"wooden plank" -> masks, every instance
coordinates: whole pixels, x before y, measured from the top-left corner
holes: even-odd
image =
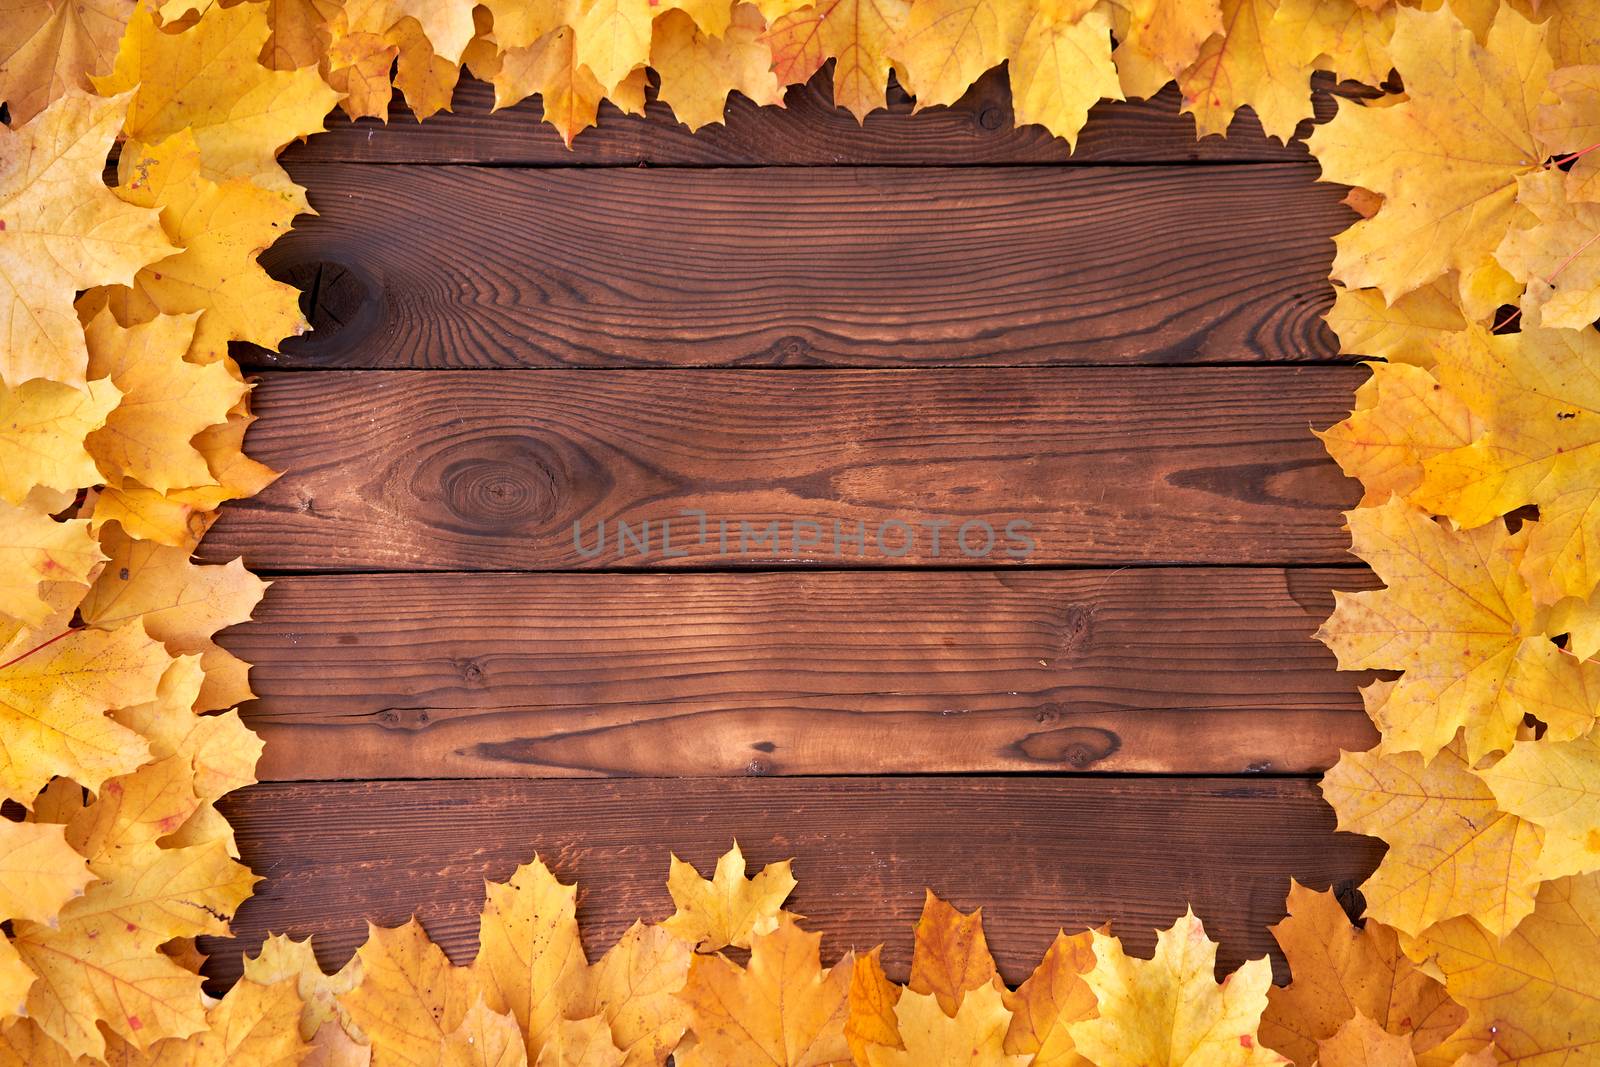
[[[244,709],[248,721],[267,741],[262,780],[445,777],[1117,771],[1204,773],[1315,771],[1376,740],[1356,693],[1359,676],[1337,673],[1333,658],[1311,635],[1332,607],[1331,588],[1372,588],[1364,570],[1189,569],[1124,571],[521,575],[378,575],[283,579],[274,584],[253,623],[228,631],[224,644],[251,663],[258,700]]]
[[[907,165],[1235,161],[1306,161],[1309,156],[1299,138],[1286,146],[1264,136],[1253,113],[1242,111],[1227,136],[1197,140],[1192,118],[1179,114],[1179,95],[1172,85],[1148,101],[1104,102],[1095,108],[1074,152],[1039,126],[1015,127],[1006,75],[999,68],[983,76],[956,105],[912,112],[913,100],[892,84],[887,109],[873,112],[863,125],[832,104],[831,72],[822,72],[807,85],[790,88],[784,108],[759,108],[739,94],[730,99],[725,124],[706,127],[694,134],[674,120],[668,107],[651,100],[645,117],[627,116],[603,104],[599,126],[581,133],[569,150],[551,127],[540,122],[542,109],[536,97],[502,113],[494,113],[492,87],[468,78],[457,88],[453,113],[441,113],[418,125],[402,105],[385,128],[370,119],[352,124],[339,113],[329,120],[329,132],[284,153],[289,168],[311,160],[392,163],[482,163],[554,166],[704,166],[886,164]],[[1319,122],[1331,117],[1335,104],[1331,79],[1319,75],[1313,100]]]
[[[707,869],[736,836],[754,864],[793,857],[800,885],[790,904],[826,933],[825,957],[883,942],[890,974],[905,979],[913,925],[926,885],[966,910],[982,904],[991,944],[1006,978],[1015,983],[1035,964],[1057,930],[1110,920],[1130,947],[1148,955],[1155,927],[1169,925],[1190,902],[1222,946],[1218,959],[1225,969],[1273,949],[1265,926],[1281,917],[1289,879],[1347,890],[1372,871],[1384,847],[1374,839],[1334,833],[1334,817],[1311,781],[1297,779],[916,778],[388,782],[255,786],[223,801],[246,861],[267,877],[234,922],[237,942],[208,941],[210,975],[228,981],[238,975],[238,951],[255,947],[267,931],[313,936],[325,967],[343,962],[364,936],[366,919],[391,926],[416,913],[457,963],[474,954],[484,879],[501,880],[538,852],[565,881],[580,881],[579,914],[591,955],[608,948],[636,916],[659,920],[671,910],[664,883],[671,852]]]
[[[863,371],[633,371],[345,372],[268,374],[256,392],[261,419],[246,442],[252,455],[287,474],[255,499],[230,505],[201,550],[211,560],[243,555],[251,568],[270,571],[656,569],[667,567],[1088,565],[1173,562],[1274,564],[1350,562],[1340,514],[1359,496],[1309,432],[1341,417],[1365,371],[1359,367]]]
[[[1312,164],[1191,168],[771,168],[752,170],[542,170],[307,164],[296,169],[320,215],[304,219],[263,257],[272,272],[308,290],[313,333],[285,344],[283,354],[244,353],[244,362],[257,367],[857,366],[1170,364],[1257,361],[1323,362],[1338,359],[1335,339],[1319,318],[1331,304],[1332,237],[1355,218]]]

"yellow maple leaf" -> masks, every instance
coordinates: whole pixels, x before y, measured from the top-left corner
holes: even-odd
[[[1364,3],[1359,0],[1281,0],[1273,16],[1275,45],[1284,49],[1291,59],[1310,68],[1331,70],[1343,78],[1375,86],[1384,81],[1394,64],[1387,48],[1393,32],[1395,7],[1386,1],[1376,4]]]
[[[1093,931],[1086,930],[1070,936],[1060,931],[1035,970],[1014,993],[1006,993],[1004,1005],[1014,1013],[1004,1043],[1005,1052],[1031,1054],[1030,1067],[1087,1067],[1088,1061],[1078,1054],[1070,1033],[1070,1024],[1094,1017],[1096,1010],[1096,996],[1082,976],[1095,966]]]
[[[1332,891],[1315,892],[1291,880],[1287,918],[1270,928],[1290,965],[1293,980],[1287,987],[1271,987],[1259,1034],[1263,1043],[1304,1067],[1316,1062],[1319,1042],[1332,1038],[1352,1019],[1369,1019],[1386,1032],[1400,1036],[1410,1051],[1424,1053],[1443,1043],[1465,1022],[1466,1011],[1450,999],[1442,984],[1420,970],[1401,950],[1397,932],[1372,918],[1359,928],[1352,925]]]
[[[312,67],[288,72],[263,67],[258,58],[271,32],[265,4],[246,3],[228,7],[209,5],[197,21],[177,33],[163,32],[149,8],[139,8],[131,18],[111,74],[93,79],[101,94],[134,92],[123,128],[130,139],[151,146],[189,129],[199,149],[201,175],[217,183],[243,177],[282,196],[297,211],[308,210],[303,193],[276,161],[276,153],[290,142],[323,129],[323,120],[339,98]],[[96,281],[128,284],[122,277]]]
[[[1265,133],[1287,144],[1299,123],[1312,115],[1309,79],[1312,68],[1311,58],[1299,59],[1293,44],[1298,38],[1299,26],[1275,19],[1280,0],[1221,0],[1223,30],[1205,40],[1194,61],[1178,73],[1177,79],[1183,98],[1182,110],[1195,116],[1199,136],[1225,135],[1238,108],[1248,105],[1256,112]]]
[[[1569,201],[1564,183],[1570,175],[1553,170],[1523,175],[1518,182],[1518,203],[1536,217],[1532,226],[1510,229],[1494,254],[1498,263],[1525,287],[1520,302],[1524,328],[1542,326],[1586,330],[1600,314],[1600,202]]]
[[[758,105],[777,105],[783,101],[783,89],[772,69],[773,55],[764,35],[767,26],[755,6],[743,2],[734,7],[731,21],[724,35],[715,38],[698,26],[688,14],[680,10],[666,12],[655,19],[649,61],[660,77],[658,98],[672,107],[675,117],[691,130],[722,121],[728,93],[738,91]]]
[[[1150,97],[1194,62],[1205,42],[1224,30],[1220,0],[1119,0],[1118,46],[1114,56],[1123,90],[1131,97]]]
[[[1549,89],[1555,100],[1540,107],[1535,119],[1534,134],[1548,155],[1570,163],[1563,180],[1566,198],[1575,202],[1600,202],[1600,160],[1591,149],[1600,142],[1600,51],[1586,66],[1566,66],[1560,63],[1550,76]]]
[[[1206,937],[1201,923],[1190,910],[1169,929],[1158,932],[1154,958],[1148,961],[1125,955],[1119,939],[1096,930],[1092,935],[1096,965],[1083,976],[1098,1000],[1098,1017],[1069,1024],[1070,1033],[1079,1053],[1099,1067],[1267,1067],[1288,1062],[1257,1040],[1257,1030],[1273,975],[1266,957],[1246,962],[1219,985],[1214,978],[1216,945]]]
[[[856,1064],[866,1063],[869,1044],[899,1049],[905,1047],[899,1036],[895,1007],[903,991],[902,987],[888,980],[881,963],[881,946],[877,946],[868,953],[855,958],[848,991],[848,1015],[845,1027],[845,1037]]]
[[[964,914],[926,890],[924,907],[914,932],[914,951],[907,988],[916,993],[933,995],[946,1015],[954,1016],[966,993],[984,986],[1000,984],[997,969],[988,947],[982,925],[982,908]]]
[[[330,82],[340,86],[339,68],[350,63],[360,70],[367,102],[359,109],[346,106],[354,114],[371,114],[386,118],[389,95],[388,71],[391,60],[399,59],[396,80],[418,120],[449,107],[463,54],[476,33],[471,4],[452,0],[345,0],[331,22]]]
[[[206,1028],[186,1038],[169,1038],[157,1043],[141,1056],[114,1040],[108,1049],[108,1058],[113,1064],[134,1063],[149,1067],[299,1067],[310,1048],[298,1035],[294,1023],[302,1007],[293,981],[264,986],[247,979],[236,982],[226,995],[206,1012]]]
[[[105,185],[101,176],[108,153],[130,103],[126,95],[103,99],[72,89],[17,131],[0,125],[0,277],[9,293],[0,302],[0,335],[8,340],[0,356],[0,383],[14,388],[34,378],[45,378],[82,388],[88,358],[79,322],[71,306],[78,291],[98,284],[128,284],[139,269],[172,253],[155,212],[123,203]]]
[[[1448,516],[1465,527],[1478,527],[1527,504],[1540,508],[1520,569],[1538,603],[1552,604],[1566,596],[1587,597],[1600,581],[1600,483],[1593,476],[1595,458],[1600,452],[1600,337],[1590,330],[1530,329],[1496,337],[1475,326],[1438,348],[1438,380],[1483,419],[1487,430],[1472,444],[1427,460],[1424,481],[1411,498],[1417,505]]]
[[[487,899],[480,919],[479,950],[471,969],[492,1012],[511,1012],[524,1034],[529,1055],[536,1060],[551,1030],[580,994],[587,963],[580,940],[575,911],[577,886],[560,883],[539,858],[518,867],[507,883],[487,883]]]
[[[317,65],[325,60],[330,44],[329,22],[338,8],[334,0],[267,0],[267,14],[271,32],[259,56],[260,61],[270,69],[288,71]]]
[[[18,1017],[0,1028],[0,1067],[84,1067],[83,1063],[70,1054],[42,1031],[34,1020]],[[0,956],[7,950],[0,947]]]
[[[541,96],[544,118],[554,126],[569,147],[575,135],[596,124],[599,105],[606,93],[597,78],[576,60],[573,31],[567,27],[558,27],[528,46],[508,49],[501,54],[499,65],[492,78],[496,109],[508,107],[535,93]]]
[[[575,62],[589,69],[609,95],[637,68],[645,65],[650,57],[654,12],[649,0],[584,0],[578,17],[572,28],[575,32]]]
[[[672,855],[667,887],[676,907],[673,915],[661,924],[664,929],[692,944],[698,951],[714,951],[730,946],[752,948],[752,936],[775,931],[784,915],[782,905],[796,885],[789,860],[770,864],[752,878],[745,878],[746,862],[737,842],[719,858],[712,880],[703,879],[692,865]]]
[[[186,503],[133,482],[119,488],[107,486],[92,495],[90,521],[92,528],[101,531],[108,523],[116,522],[133,537],[191,551],[217,518],[215,511]]]
[[[1338,814],[1338,829],[1383,838],[1390,846],[1381,864],[1362,886],[1368,916],[1410,935],[1454,916],[1471,915],[1499,936],[1506,935],[1532,910],[1540,882],[1538,862],[1545,835],[1540,827],[1501,810],[1488,786],[1469,769],[1456,744],[1427,761],[1414,752],[1344,752],[1323,779],[1322,793]]]
[[[93,879],[84,856],[70,846],[61,825],[0,821],[0,915],[49,925],[67,902],[83,895],[84,889]]]
[[[1317,435],[1345,473],[1361,481],[1366,491],[1360,504],[1369,507],[1381,505],[1393,495],[1405,496],[1422,484],[1426,459],[1471,443],[1483,432],[1483,425],[1466,404],[1444,389],[1428,370],[1405,364],[1378,363],[1369,365],[1372,375],[1357,391],[1355,409],[1349,417]]]
[[[1600,1052],[1600,991],[1592,977],[1600,971],[1600,874],[1549,882],[1541,889],[1534,912],[1502,940],[1469,918],[1456,918],[1435,926],[1406,944],[1407,953],[1442,974],[1449,994],[1468,1009],[1467,1032],[1480,1039],[1492,1041],[1502,1062],[1535,1065],[1592,1062]]]
[[[142,619],[147,632],[175,655],[200,655],[206,681],[194,706],[201,712],[229,707],[250,698],[246,664],[216,644],[212,637],[218,630],[247,621],[270,584],[252,576],[239,559],[224,565],[196,566],[182,549],[131,539],[114,525],[101,530],[101,546],[109,559],[78,608],[85,624],[106,630],[135,618]]]
[[[1055,0],[1037,5],[1008,62],[1014,117],[1016,124],[1040,123],[1075,149],[1077,136],[1087,120],[1090,109],[1101,99],[1123,99],[1123,93],[1111,58],[1111,15],[1102,7],[1085,8],[1084,0]]]
[[[1338,236],[1333,277],[1352,287],[1378,287],[1389,302],[1453,269],[1459,274],[1462,303],[1476,316],[1493,309],[1474,297],[1476,277],[1494,266],[1492,253],[1517,217],[1516,177],[1541,164],[1542,156],[1532,134],[1533,120],[1552,66],[1544,47],[1544,29],[1509,9],[1501,11],[1482,46],[1447,8],[1427,13],[1401,7],[1389,47],[1396,66],[1405,73],[1406,99],[1388,106],[1371,107],[1340,99],[1335,119],[1317,128],[1308,144],[1321,165],[1323,180],[1364,187],[1385,196],[1375,217],[1361,220]]]
[[[1544,829],[1545,841],[1539,864],[1540,876],[1547,880],[1600,870],[1600,733],[1593,731],[1583,737],[1560,742],[1547,739],[1519,741],[1505,757],[1477,773],[1488,785],[1500,809]]]
[[[548,1041],[539,1056],[536,1067],[623,1067],[628,1061],[626,1056],[614,1043],[610,1026],[602,1016],[593,1016],[582,1019],[562,1019],[552,1030]],[[643,1062],[656,1063],[664,1061],[653,1058]]]
[[[15,507],[0,501],[0,621],[8,619],[30,626],[38,626],[54,614],[54,606],[47,595],[48,587],[60,584],[87,585],[104,557],[89,531],[87,520],[58,520],[27,507]]]
[[[1335,285],[1335,301],[1325,320],[1339,337],[1341,353],[1381,358],[1389,362],[1432,368],[1436,349],[1450,335],[1466,329],[1467,323],[1456,301],[1458,284],[1453,273],[1401,296],[1390,305],[1377,289],[1347,289]]]
[[[0,450],[6,457],[0,468],[0,500],[20,506],[36,488],[70,492],[99,482],[99,472],[83,443],[88,433],[104,425],[107,415],[118,403],[122,394],[109,381],[92,381],[81,389],[37,378],[14,389],[0,383]]]
[[[224,360],[229,341],[248,342],[275,352],[282,339],[304,333],[309,327],[299,309],[297,289],[269,277],[256,260],[257,254],[289,230],[296,208],[280,195],[239,177],[219,185],[201,174],[199,147],[187,129],[155,146],[129,141],[119,158],[119,195],[128,203],[160,209],[163,228],[172,242],[185,250],[140,271],[129,291],[119,294],[114,306],[123,323],[146,322],[158,316],[200,312],[188,358],[203,365]]]
[[[475,974],[466,968],[453,966],[414,918],[399,928],[368,927],[368,938],[357,951],[361,969],[360,983],[338,999],[372,1046],[376,1067],[437,1067],[444,1042],[460,1025],[479,996]]]
[[[1394,1035],[1364,1015],[1358,1013],[1343,1023],[1337,1031],[1317,1043],[1319,1067],[1414,1067],[1416,1060],[1412,1045],[1405,1035]]]
[[[569,1004],[569,1012],[585,1021],[604,1020],[607,1030],[606,1043],[622,1052],[622,1063],[629,1067],[653,1067],[662,1063],[683,1035],[688,1022],[688,1007],[678,995],[684,987],[692,954],[689,944],[658,926],[635,922],[586,974],[581,995]],[[565,1040],[568,1048],[579,1049],[578,1034],[568,1034]],[[609,1050],[597,1037],[584,1037],[584,1042]]]
[[[1355,550],[1387,585],[1383,590],[1335,594],[1336,609],[1317,634],[1336,653],[1341,669],[1397,669],[1405,672],[1374,714],[1386,751],[1414,751],[1429,759],[1465,731],[1465,757],[1474,763],[1490,752],[1509,750],[1525,714],[1536,714],[1559,739],[1586,732],[1600,706],[1600,664],[1583,662],[1555,645],[1542,631],[1540,614],[1518,569],[1537,524],[1529,523],[1513,535],[1499,522],[1472,530],[1453,531],[1397,498],[1379,507],[1361,508],[1346,514]]]
[[[353,957],[335,974],[323,974],[308,938],[303,942],[281,934],[269,934],[256,955],[246,955],[243,973],[251,981],[268,986],[293,978],[303,1005],[299,1019],[299,1035],[307,1041],[313,1040],[326,1026],[343,1031],[356,1029],[348,1010],[338,999],[362,982],[362,957]]]
[[[0,796],[28,806],[51,777],[62,776],[95,790],[109,777],[134,770],[148,755],[148,745],[140,736],[110,720],[107,711],[152,700],[171,657],[134,621],[113,631],[75,630],[62,634],[40,634],[30,649],[0,668],[0,726],[7,740],[0,752]]]
[[[1033,13],[1032,5],[1021,0],[916,0],[912,5],[899,39],[889,50],[902,85],[916,97],[917,108],[955,103],[982,74],[1006,60]]]
[[[460,1024],[444,1037],[439,1054],[438,1067],[526,1067],[528,1059],[521,1031],[515,1018],[509,1013],[497,1013],[489,1009],[481,996],[465,1014]]]
[[[14,0],[0,9],[0,100],[6,103],[12,125],[23,125],[69,89],[89,90],[89,76],[108,72],[127,21],[134,8],[134,0]]]
[[[225,421],[230,410],[248,393],[248,387],[232,375],[223,363],[195,364],[183,359],[194,335],[195,316],[159,316],[148,322],[126,328],[116,322],[109,309],[102,309],[85,327],[92,376],[109,379],[123,395],[120,403],[108,416],[104,427],[89,434],[86,444],[109,484],[119,485],[130,479],[161,494],[175,488],[210,484],[214,480],[205,458],[190,442],[202,430]]]
[[[803,931],[786,917],[775,930],[752,937],[749,966],[741,968],[722,955],[693,957],[683,995],[691,1009],[690,1044],[674,1057],[684,1067],[721,1067],[732,1064],[764,1063],[779,1067],[847,1067],[852,1055],[844,1034],[853,961],[850,954],[827,971],[820,966],[820,935]]]
[[[888,50],[902,31],[911,6],[908,0],[821,0],[776,18],[764,36],[772,55],[772,68],[782,86],[806,82],[830,57],[834,59],[833,103],[849,110],[861,122],[870,111],[885,106],[890,59]]]
[[[1006,1052],[1003,1046],[1013,1014],[1003,1005],[1001,989],[994,985],[986,985],[968,992],[953,1018],[944,1012],[935,996],[907,990],[895,1005],[898,1028],[904,1046],[901,1050],[872,1044],[866,1047],[868,1067],[922,1067],[933,1064],[961,1067],[1025,1067],[1035,1061],[1031,1054]]]

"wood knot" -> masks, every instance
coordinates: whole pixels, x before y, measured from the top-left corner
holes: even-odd
[[[473,534],[515,532],[548,524],[557,511],[567,480],[562,474],[562,464],[537,440],[506,436],[485,436],[453,443],[423,460],[413,477],[414,492],[419,501],[437,502],[447,514],[458,520],[463,531]]]
[[[381,288],[365,275],[344,264],[321,260],[276,262],[269,253],[264,259],[272,276],[300,289],[300,309],[310,326],[309,335],[285,341],[283,360],[297,363],[320,362],[336,348],[342,352],[380,321],[382,308]],[[262,352],[257,355],[265,363],[279,362],[275,354]]]
[[[1114,755],[1120,748],[1120,737],[1106,728],[1071,726],[1037,732],[1022,738],[1015,746],[1018,752],[1029,760],[1077,769],[1089,767]]]
[[[986,106],[979,111],[977,117],[978,125],[984,130],[993,132],[1011,125],[1008,113],[1004,108],[996,106]]]

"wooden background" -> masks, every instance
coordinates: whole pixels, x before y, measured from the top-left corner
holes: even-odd
[[[1190,902],[1222,944],[1223,966],[1269,951],[1290,875],[1349,894],[1379,859],[1380,843],[1335,832],[1315,779],[1344,749],[1371,744],[1355,684],[1311,636],[1339,589],[1373,585],[1347,554],[1339,513],[1358,498],[1309,432],[1341,417],[1361,376],[1324,326],[1333,235],[1353,218],[1300,144],[1277,146],[1244,114],[1229,138],[1198,142],[1172,97],[1098,107],[1075,155],[1037,128],[1013,129],[1004,75],[991,73],[957,106],[913,114],[903,95],[861,127],[831,106],[825,79],[792,91],[787,112],[733,102],[727,124],[692,137],[658,107],[642,120],[608,113],[567,152],[529,104],[490,118],[485,87],[463,85],[454,115],[335,128],[284,158],[318,210],[267,256],[273,273],[303,285],[316,332],[276,353],[243,354],[259,383],[251,454],[288,474],[257,499],[230,506],[202,550],[275,579],[256,620],[223,640],[256,666],[248,722],[268,740],[261,784],[227,801],[246,860],[266,879],[209,966],[224,981],[267,930],[314,935],[327,966],[348,958],[370,919],[392,925],[415,911],[458,962],[471,958],[484,879],[502,879],[536,851],[585,888],[579,909],[594,954],[637,916],[663,917],[669,851],[708,868],[736,836],[754,862],[796,859],[796,908],[827,933],[826,954],[886,942],[885,964],[903,978],[923,886],[984,915],[1004,975],[1023,978],[1057,929],[1108,920],[1139,951]],[[736,520],[1030,519],[1040,547],[1028,562],[916,551],[901,560],[780,551],[586,559],[571,549],[572,522],[671,517],[684,507]]]

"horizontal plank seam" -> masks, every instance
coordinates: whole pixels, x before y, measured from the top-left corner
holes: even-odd
[[[863,772],[859,774],[821,773],[718,775],[617,774],[573,776],[530,775],[485,777],[481,776],[406,778],[376,777],[281,779],[263,780],[240,791],[259,791],[264,787],[288,789],[317,785],[398,785],[422,787],[429,785],[476,783],[486,786],[504,786],[506,782],[537,781],[581,787],[619,781],[698,782],[767,780],[788,783],[806,781],[871,782],[887,780],[912,781],[933,779],[992,780],[1027,780],[1058,783],[1078,779],[1126,782],[1130,780],[1212,782],[1222,785],[1258,781],[1319,781],[1324,771],[1248,771],[1224,774],[1213,772],[1163,772],[1090,770],[1036,771],[939,771],[919,772]]]
[[[779,163],[762,162],[742,163],[662,163],[645,160],[620,160],[613,162],[550,163],[528,160],[494,160],[406,158],[290,161],[287,166],[292,173],[296,166],[415,167],[466,167],[478,169],[514,169],[546,171],[618,170],[706,171],[723,170],[772,170],[776,171],[862,169],[912,169],[920,171],[965,171],[977,169],[1005,170],[1030,168],[1047,170],[1113,168],[1203,168],[1293,166],[1315,166],[1308,153],[1306,161],[1254,158],[1223,160],[1153,160],[1117,159],[1040,161],[992,160],[963,163],[944,162],[924,164],[862,160],[833,162]]]
[[[850,566],[830,561],[827,565],[800,563],[781,565],[767,562],[713,566],[554,568],[464,570],[460,568],[355,568],[344,570],[252,567],[250,572],[264,579],[309,577],[408,575],[434,577],[465,576],[569,575],[678,576],[695,574],[800,575],[904,573],[1030,574],[1111,572],[1138,569],[1291,571],[1334,570],[1352,573],[1369,571],[1368,565],[1360,561],[1303,561],[1290,563],[1249,561],[1229,562],[1139,560],[1098,563],[995,566],[964,566],[959,564]]]
[[[1332,367],[1346,368],[1376,357],[1350,355],[1302,359],[1206,360],[1189,363],[1144,364],[1127,362],[1075,362],[1066,363],[1012,362],[1000,363],[969,360],[931,361],[913,366],[858,365],[842,361],[799,366],[790,364],[672,364],[612,366],[571,364],[559,366],[537,365],[453,366],[432,367],[337,365],[279,365],[271,359],[274,354],[240,353],[237,360],[247,369],[278,374],[347,372],[410,373],[533,372],[537,373],[562,372],[599,373],[634,372],[661,373],[711,370],[741,372],[825,373],[834,371],[875,372],[970,369],[976,372],[1003,369],[1039,371],[1058,370],[1189,370]]]

